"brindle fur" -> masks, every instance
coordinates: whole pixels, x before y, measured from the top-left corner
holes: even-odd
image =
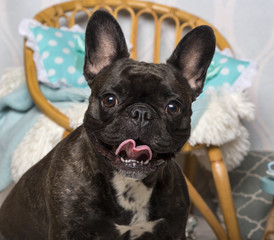
[[[86,29],[86,50],[84,74],[92,90],[83,124],[64,139],[40,161],[26,172],[10,193],[0,209],[0,233],[8,240],[54,240],[58,239],[127,240],[133,239],[144,240],[185,240],[185,230],[189,205],[189,196],[184,178],[174,159],[169,159],[157,166],[130,168],[124,165],[108,146],[116,146],[126,139],[135,139],[149,146],[153,153],[160,154],[166,153],[170,156],[179,151],[190,135],[191,102],[200,94],[204,83],[206,72],[215,50],[215,40],[213,32],[209,27],[203,26],[195,29],[183,38],[165,65],[140,62],[130,59],[123,34],[116,20],[109,14],[103,11],[97,11],[91,18]],[[102,96],[107,93],[115,94],[118,100],[115,106],[107,109],[102,103]],[[167,112],[166,107],[171,100],[180,102],[180,111],[173,115]],[[137,119],[132,114],[132,109],[144,110],[147,115]]]

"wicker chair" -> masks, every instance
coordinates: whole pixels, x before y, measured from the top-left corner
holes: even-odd
[[[158,4],[133,0],[74,0],[76,1],[65,2],[48,8],[38,13],[34,18],[45,25],[59,28],[60,19],[66,19],[69,27],[74,26],[76,19],[76,14],[80,12],[85,13],[88,17],[96,10],[100,8],[106,9],[116,17],[120,11],[127,11],[131,17],[131,28],[130,41],[132,45],[131,54],[131,58],[137,59],[137,46],[138,22],[142,14],[149,14],[154,20],[155,29],[154,38],[154,51],[153,62],[158,63],[160,58],[161,34],[161,26],[164,20],[168,19],[174,21],[176,30],[175,33],[175,45],[180,41],[183,31],[187,28],[193,28],[202,24],[211,25],[198,17],[177,9]],[[207,148],[212,170],[213,177],[216,187],[225,223],[226,229],[225,231],[217,219],[188,179],[186,178],[192,203],[197,207],[211,227],[219,240],[237,240],[241,239],[239,228],[234,207],[228,175],[220,150],[217,146],[207,146],[201,145],[193,147],[187,143],[181,151],[188,152],[196,148],[205,147]],[[35,65],[33,59],[33,52],[25,45],[24,49],[25,53],[25,66],[27,82],[30,93],[34,101],[43,113],[65,129],[64,136],[68,134],[73,130],[69,124],[69,119],[55,108],[43,95],[38,84]],[[230,48],[230,46],[221,34],[212,26],[210,26],[214,29],[217,41],[217,46],[221,49]],[[191,162],[189,160],[188,169],[192,168]]]

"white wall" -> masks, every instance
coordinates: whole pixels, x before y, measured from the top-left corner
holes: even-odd
[[[188,0],[168,0],[164,1],[156,0],[151,1],[176,7],[199,16],[211,23],[225,36],[234,50],[235,54],[238,58],[252,59],[259,64],[259,70],[254,80],[253,86],[249,90],[251,100],[256,104],[256,121],[246,124],[250,132],[250,136],[252,145],[252,150],[265,150],[274,151],[274,65],[274,0]],[[22,18],[31,18],[40,10],[55,3],[64,2],[61,0],[0,0],[0,75],[8,68],[23,65],[23,39],[18,35],[17,30],[18,25]]]

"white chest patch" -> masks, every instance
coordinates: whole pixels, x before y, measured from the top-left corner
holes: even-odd
[[[117,173],[112,180],[113,186],[117,193],[116,197],[119,204],[122,207],[126,210],[129,210],[133,212],[133,217],[131,223],[131,225],[138,222],[143,221],[147,221],[148,213],[149,202],[151,195],[153,189],[146,186],[142,183],[142,181],[124,177]]]
[[[133,216],[129,225],[120,225],[116,224],[117,229],[121,235],[130,230],[130,236],[132,240],[136,239],[140,236],[145,232],[152,232],[154,227],[161,219],[154,221],[148,221],[148,216],[149,202],[151,195],[153,189],[146,186],[141,182],[143,181],[123,177],[120,174],[116,173],[112,180],[113,187],[114,187],[117,193],[116,195],[118,203],[122,207],[126,210],[132,211]]]

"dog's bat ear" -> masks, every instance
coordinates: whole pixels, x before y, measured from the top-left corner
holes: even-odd
[[[167,61],[167,63],[172,65],[181,72],[183,78],[187,79],[190,86],[194,91],[194,96],[193,101],[202,91],[207,71],[207,70],[212,60],[215,50],[216,45],[216,41],[214,33],[212,29],[208,26],[205,25],[197,27],[184,36],[182,40],[178,44],[174,51],[170,57]]]
[[[89,20],[86,30],[85,41],[85,53],[84,70],[84,74],[88,82],[93,79],[95,75],[99,73],[103,68],[111,64],[117,60],[123,58],[129,57],[129,54],[124,36],[121,28],[118,23],[112,15],[107,12],[103,10],[98,10],[93,14]]]

